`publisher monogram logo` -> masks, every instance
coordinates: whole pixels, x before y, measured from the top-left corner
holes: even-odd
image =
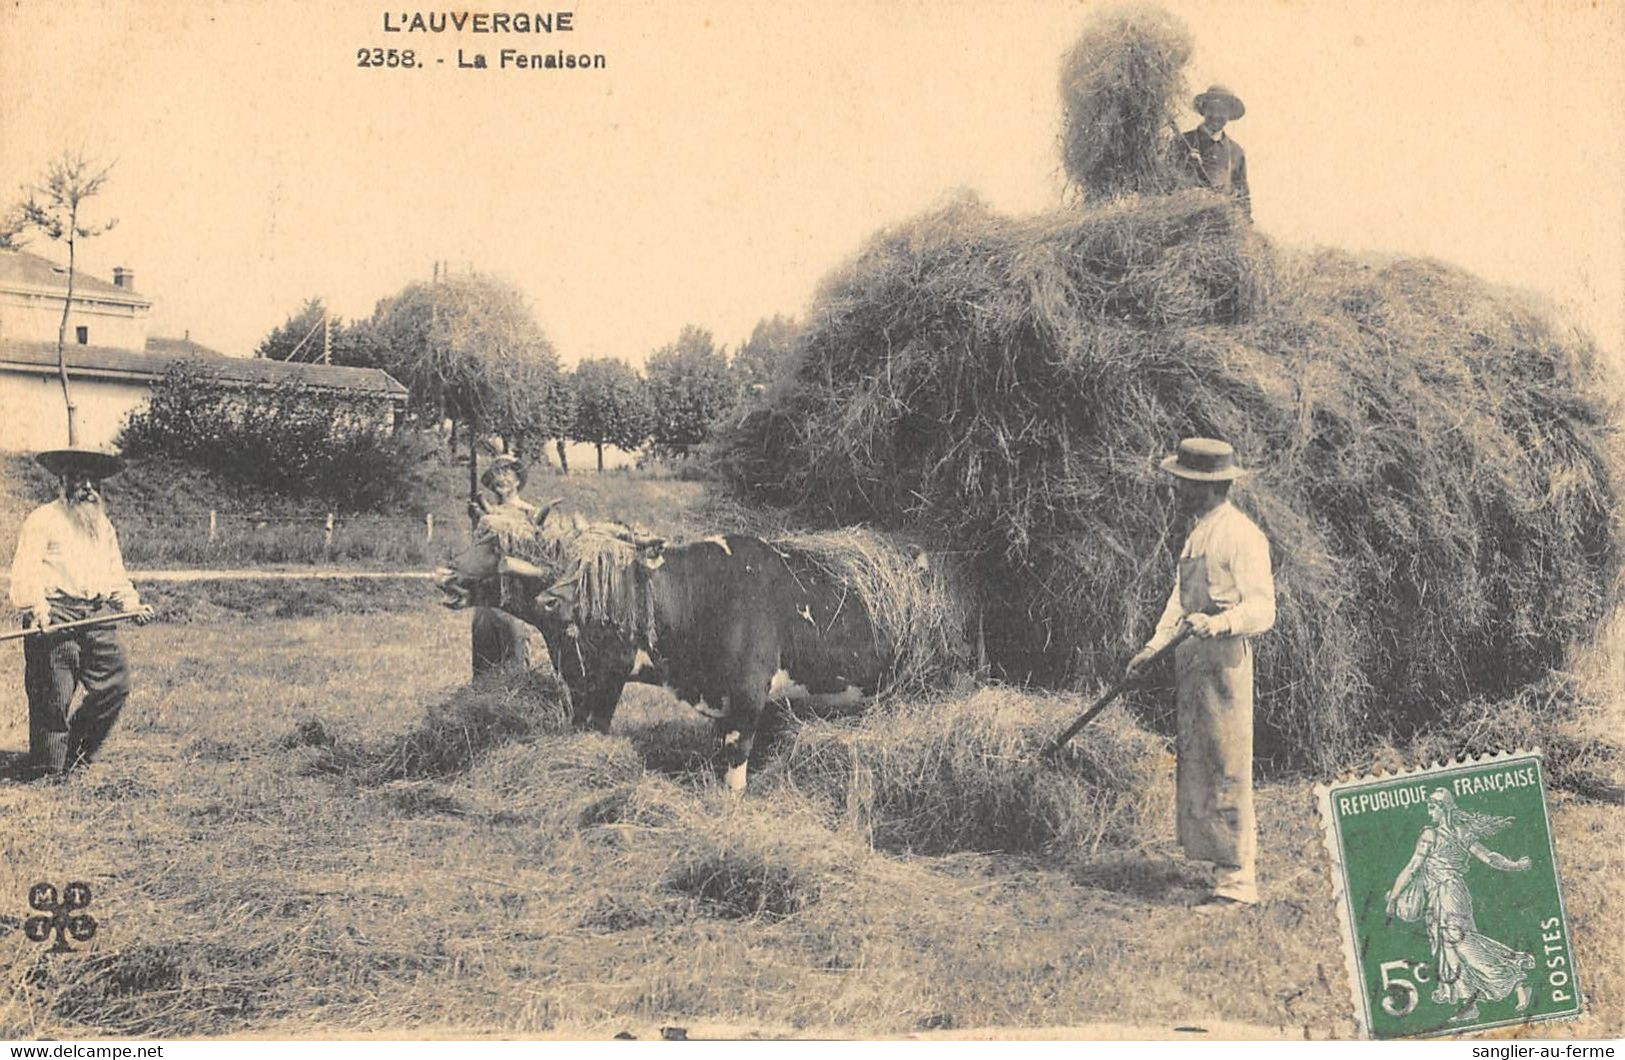
[[[28,896],[29,906],[41,914],[28,917],[23,926],[26,937],[35,942],[45,942],[55,935],[55,942],[48,953],[75,952],[66,939],[70,936],[77,942],[88,942],[96,933],[98,925],[94,917],[80,911],[91,904],[92,894],[89,885],[83,882],[70,882],[59,897],[57,887],[41,881],[30,888]]]

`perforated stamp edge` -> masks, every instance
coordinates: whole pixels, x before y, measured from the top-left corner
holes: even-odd
[[[1359,961],[1344,860],[1332,806],[1332,797],[1342,790],[1378,783],[1431,776],[1459,769],[1525,760],[1534,761],[1540,781],[1540,797],[1559,908],[1565,934],[1572,938],[1555,847],[1556,838],[1551,819],[1543,751],[1539,747],[1457,757],[1394,771],[1383,770],[1357,775],[1348,774],[1332,782],[1314,785],[1313,792],[1319,809],[1322,842],[1331,865],[1332,901],[1336,911],[1347,979],[1359,1037],[1373,1039],[1372,1024],[1366,994],[1362,986],[1364,970]],[[1571,944],[1569,948],[1578,1003],[1575,1012],[1507,1019],[1462,1030],[1447,1029],[1406,1037],[1437,1037],[1474,1035],[1500,1027],[1571,1021],[1584,1015],[1587,1007],[1577,957]]]

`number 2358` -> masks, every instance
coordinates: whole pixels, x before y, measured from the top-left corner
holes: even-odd
[[[412,68],[418,65],[414,50],[410,49],[401,50],[392,48],[363,48],[356,51],[357,66],[364,68]]]

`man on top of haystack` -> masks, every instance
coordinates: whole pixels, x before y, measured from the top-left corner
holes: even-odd
[[[1127,665],[1132,676],[1188,624],[1193,634],[1176,648],[1177,728],[1177,836],[1188,857],[1215,863],[1215,893],[1198,908],[1205,912],[1259,901],[1255,878],[1256,828],[1252,796],[1253,686],[1251,636],[1270,630],[1276,618],[1269,543],[1257,526],[1228,500],[1230,485],[1243,474],[1228,443],[1212,439],[1193,438],[1180,441],[1177,452],[1162,461],[1161,468],[1174,476],[1180,513],[1195,519],[1181,551],[1174,586],[1152,639]]]
[[[97,451],[72,448],[39,453],[36,460],[59,479],[57,499],[34,510],[22,523],[11,570],[11,601],[22,612],[25,625],[47,630],[24,639],[25,686],[28,703],[31,765],[48,774],[89,763],[105,740],[130,694],[127,660],[116,627],[108,625],[53,631],[51,627],[104,614],[130,612],[143,625],[152,619],[152,608],[144,607],[125,570],[117,535],[103,509],[100,483],[124,468],[119,457]],[[69,707],[77,686],[85,693],[70,720]]]
[[[1247,217],[1251,219],[1250,199],[1244,150],[1225,131],[1226,123],[1242,118],[1246,108],[1240,98],[1224,86],[1215,84],[1193,99],[1193,107],[1205,118],[1200,126],[1183,134],[1187,161],[1192,176],[1202,185],[1234,194]]]

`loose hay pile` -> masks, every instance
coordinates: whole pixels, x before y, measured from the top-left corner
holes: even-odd
[[[1417,736],[1393,765],[1446,761],[1520,748],[1541,749],[1544,759],[1544,772],[1550,784],[1598,800],[1625,804],[1625,750],[1620,744],[1621,703],[1600,703],[1567,674],[1553,674],[1498,702],[1471,701],[1449,711],[1435,729]]]
[[[374,766],[379,776],[388,780],[439,776],[466,770],[480,755],[501,744],[567,732],[566,696],[561,682],[549,674],[514,669],[498,671],[491,679],[476,681],[458,691],[445,703],[431,709],[422,725],[391,745]]]
[[[533,743],[511,743],[490,748],[469,770],[470,785],[479,795],[476,805],[493,818],[504,820],[515,818],[535,819],[551,827],[575,828],[620,817],[631,792],[644,776],[644,763],[626,741],[591,732],[555,733]]]
[[[1179,113],[1174,103],[1186,95],[1183,68],[1192,50],[1192,39],[1185,27],[1160,8],[1145,4],[1119,6],[1096,15],[1063,60],[1059,85],[1064,114],[1061,148],[1065,170],[1074,188],[1088,199],[1105,199],[1130,191],[1171,190],[1179,176],[1171,171],[1169,145]]]
[[[367,784],[430,779],[466,771],[484,754],[503,745],[569,732],[564,684],[551,674],[508,667],[456,690],[446,701],[430,707],[420,725],[384,742],[371,742],[331,732],[318,720],[304,722],[281,742],[287,749],[310,748],[311,766],[316,772],[341,773]]]
[[[888,536],[858,527],[824,532],[795,534],[770,539],[797,578],[810,573],[849,592],[852,606],[861,608],[868,616],[883,654],[892,663],[880,682],[880,694],[919,692],[940,686],[955,672],[963,672],[971,663],[971,616],[952,556],[910,555]]]
[[[967,698],[891,705],[852,723],[803,726],[767,774],[821,806],[832,823],[849,824],[883,850],[935,855],[961,851],[1090,854],[1103,847],[1138,848],[1159,832],[1172,801],[1172,762],[1163,740],[1139,728],[1119,710],[1092,723],[1057,759],[1042,754],[1045,745],[1084,705],[1071,697],[1036,697],[990,688]]]
[[[848,892],[885,867],[870,860],[868,851],[851,836],[830,832],[800,804],[782,801],[771,813],[764,807],[712,809],[682,832],[668,838],[675,841],[661,879],[663,889],[699,899],[712,914],[731,919],[758,917],[781,919],[798,914],[836,892]]]
[[[1266,764],[1334,767],[1371,742],[1413,732],[1453,702],[1505,694],[1548,672],[1603,613],[1620,565],[1616,421],[1591,340],[1564,327],[1530,299],[1434,261],[1362,259],[1336,252],[1278,254],[1217,196],[1191,191],[1031,219],[1006,219],[964,201],[880,233],[822,285],[792,368],[719,446],[720,469],[742,496],[791,508],[812,524],[865,523],[920,535],[969,557],[993,664],[1010,678],[1053,683],[1112,677],[1149,632],[1172,579],[1171,555],[1182,538],[1157,461],[1183,435],[1225,437],[1257,473],[1236,495],[1270,535],[1278,574],[1278,628],[1258,642],[1259,747]]]

